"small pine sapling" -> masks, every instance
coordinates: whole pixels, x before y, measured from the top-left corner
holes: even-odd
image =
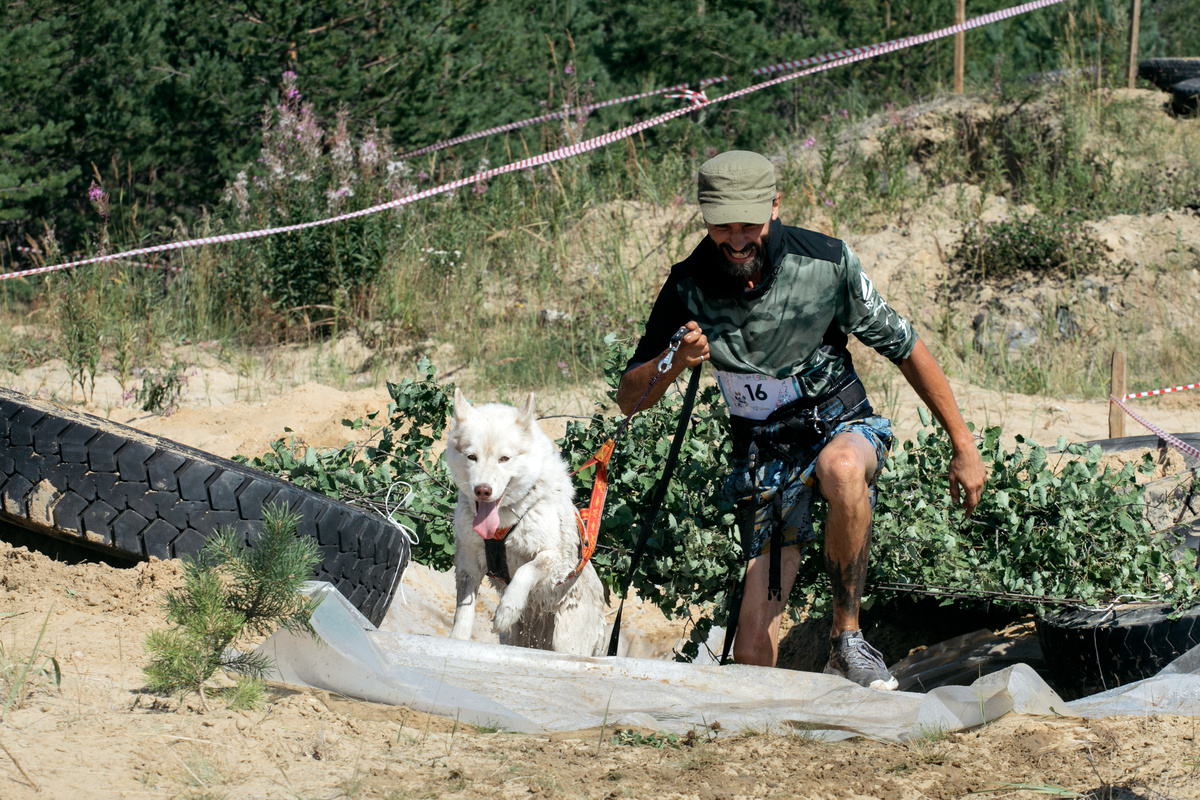
[[[236,686],[218,692],[230,706],[253,707],[260,704],[263,692],[262,677],[273,666],[266,656],[252,652],[238,652],[232,647],[253,637],[267,636],[279,628],[313,634],[310,618],[317,604],[300,590],[320,559],[313,539],[296,535],[298,517],[283,507],[267,506],[260,535],[249,549],[243,548],[233,528],[222,528],[204,547],[195,559],[184,560],[184,588],[169,593],[164,604],[170,628],[149,633],[145,645],[152,659],[144,671],[150,692],[183,696],[195,690],[200,696],[202,708],[207,709],[208,682],[218,670],[234,673]]]

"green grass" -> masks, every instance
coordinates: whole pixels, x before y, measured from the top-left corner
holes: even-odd
[[[168,347],[184,341],[221,341],[229,353],[247,353],[282,342],[323,343],[351,329],[378,355],[366,368],[371,383],[398,379],[416,354],[437,352],[438,365],[502,396],[591,384],[602,374],[604,333],[636,338],[668,267],[688,253],[703,232],[690,199],[695,168],[707,155],[663,138],[657,146],[608,147],[564,163],[496,178],[480,193],[470,187],[355,222],[248,242],[178,251],[170,261],[184,270],[173,276],[131,265],[95,265],[70,276],[55,274],[0,286],[0,369],[15,373],[56,354],[67,359],[76,375],[75,398],[86,394],[94,373],[115,375],[129,392],[139,389],[139,370],[169,368]],[[1013,85],[968,113],[950,101],[940,106],[942,137],[929,138],[927,125],[899,107],[868,118],[858,105],[818,123],[778,149],[790,153],[779,174],[786,221],[826,229],[853,241],[882,228],[906,228],[919,208],[944,186],[970,184],[1046,215],[1069,214],[1073,220],[1151,212],[1195,201],[1200,178],[1200,138],[1191,127],[1140,101],[1117,99],[1074,84],[1041,91]],[[1020,351],[975,346],[971,322],[946,303],[921,331],[952,377],[1008,391],[1096,397],[1106,392],[1106,351],[1127,341],[1146,384],[1178,381],[1200,368],[1188,324],[1163,309],[1115,316],[1097,304],[1077,309],[1087,337],[1057,337],[1049,298],[1037,343]],[[330,210],[319,180],[279,184],[255,197],[250,215],[224,203],[194,228],[155,234],[176,239],[324,217]],[[362,365],[321,359],[309,378],[346,385]],[[961,192],[948,198],[947,215],[965,228],[982,210]],[[1198,258],[1182,243],[1162,264],[1146,265],[1169,275],[1190,270]],[[364,206],[385,195],[379,172],[360,175],[354,200]],[[112,250],[141,244],[147,231],[107,231]],[[254,397],[255,369],[245,365],[245,396]],[[413,166],[406,188],[430,187]],[[969,268],[955,264],[947,286]],[[1161,337],[1140,336],[1148,326],[1164,331]],[[873,131],[870,143],[854,132]]]
[[[61,686],[61,669],[56,657],[41,648],[50,617],[48,611],[32,646],[27,649],[19,641],[14,627],[10,644],[0,643],[0,720],[4,719],[10,711],[24,707],[29,696],[38,689],[50,687],[56,690]],[[13,613],[4,616],[18,616]]]

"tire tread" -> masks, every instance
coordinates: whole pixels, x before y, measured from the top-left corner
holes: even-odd
[[[0,389],[0,520],[34,532],[126,558],[173,558],[195,555],[214,531],[230,525],[245,545],[252,548],[259,537],[264,504],[283,503],[299,515],[298,533],[315,539],[323,561],[314,572],[332,583],[373,623],[379,625],[391,602],[399,574],[409,557],[407,540],[374,514],[216,456],[5,389]],[[50,490],[49,514],[30,514],[29,500],[36,486],[39,499]]]
[[[1158,602],[1097,610],[1075,609],[1048,616],[1037,622],[1038,635],[1054,687],[1065,700],[1075,699],[1153,676],[1196,644],[1197,626],[1200,622],[1200,606],[1184,610],[1177,619],[1171,620],[1171,607]]]

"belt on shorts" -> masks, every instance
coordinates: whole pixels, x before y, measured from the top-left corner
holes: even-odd
[[[849,418],[856,418],[872,414],[864,387],[854,372],[850,372],[840,380],[821,398],[800,398],[777,409],[764,420],[753,420],[731,414],[730,421],[734,458],[744,458],[752,464],[775,460],[793,460],[820,444],[839,423]]]

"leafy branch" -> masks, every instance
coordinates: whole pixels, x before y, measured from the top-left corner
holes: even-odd
[[[1058,441],[1061,456],[1053,464],[1046,449],[1019,435],[1012,451],[1002,446],[1000,428],[988,428],[977,440],[991,475],[980,504],[969,518],[949,501],[946,481],[952,449],[948,438],[921,409],[923,428],[913,440],[896,445],[879,480],[868,604],[918,590],[939,591],[945,599],[1038,609],[1063,602],[1098,604],[1129,596],[1158,597],[1179,607],[1197,602],[1195,556],[1180,558],[1170,537],[1154,535],[1146,519],[1144,491],[1135,481],[1135,471],[1152,469],[1149,459],[1114,470],[1101,466],[1101,448]],[[694,657],[714,624],[724,624],[726,594],[742,574],[742,556],[733,507],[721,497],[720,486],[732,466],[728,416],[717,387],[701,390],[672,480],[633,587],[670,617],[688,616],[693,624],[684,656]],[[457,492],[433,446],[444,433],[453,385],[437,385],[432,365],[422,360],[418,379],[388,386],[393,399],[377,446],[363,448],[357,457],[347,448],[293,454],[279,442],[254,464],[323,492],[382,508],[387,490],[401,480],[413,489],[389,510],[421,535],[413,558],[441,570],[451,567],[453,558],[452,516]],[[674,430],[682,397],[672,391],[659,404],[636,414],[617,444],[610,471],[608,500],[594,563],[609,587],[620,585]],[[601,403],[590,419],[570,422],[558,445],[572,467],[578,467],[617,431],[621,418],[608,413],[615,405],[614,390],[632,348],[610,335],[605,338],[610,405]],[[795,608],[810,603],[817,616],[830,611],[830,597],[822,559],[811,552],[803,561],[791,599]],[[576,477],[577,497],[586,497],[593,476],[590,471]],[[819,505],[816,517],[818,551],[823,514]]]

